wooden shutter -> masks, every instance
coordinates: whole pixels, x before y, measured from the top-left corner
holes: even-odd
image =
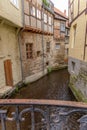
[[[4,62],[4,68],[5,72],[6,84],[8,86],[13,86],[13,80],[12,69],[12,65],[11,60],[7,60],[5,61]]]

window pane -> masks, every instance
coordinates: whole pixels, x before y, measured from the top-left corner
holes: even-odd
[[[65,23],[61,23],[61,31],[65,32]]]
[[[32,58],[33,58],[33,44],[31,43],[27,43],[26,46],[26,57],[27,59]]]
[[[41,19],[41,11],[37,9],[37,18]]]
[[[47,16],[48,15],[44,14],[44,22],[47,23]]]
[[[34,17],[35,15],[35,9],[34,5],[31,9],[31,13]]]
[[[52,23],[52,19],[53,18],[49,17],[49,25],[53,24]]]
[[[55,46],[56,49],[60,49],[60,44],[58,43],[56,43]]]

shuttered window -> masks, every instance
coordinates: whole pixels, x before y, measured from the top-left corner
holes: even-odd
[[[33,44],[31,43],[27,43],[26,46],[26,59],[32,59],[33,57]]]

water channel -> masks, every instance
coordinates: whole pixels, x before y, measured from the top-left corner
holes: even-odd
[[[65,69],[63,70],[55,71],[49,74],[35,82],[28,85],[28,86],[21,89],[18,94],[14,95],[13,98],[20,99],[24,98],[27,99],[31,98],[32,99],[49,99],[64,100],[75,100],[75,99],[72,93],[68,87],[69,79],[69,74],[67,70]]]
[[[33,83],[28,84],[27,86],[23,88],[19,91],[18,92],[18,93],[12,96],[12,98],[17,99],[50,99],[61,100],[76,101],[75,97],[73,95],[68,86],[69,82],[69,77],[70,77],[68,72],[67,69],[62,69],[64,70],[53,71],[55,72],[50,73],[37,81]],[[65,130],[79,130],[79,125],[80,124],[76,123],[77,118],[78,120],[80,116],[79,114],[75,114],[74,116],[70,118],[70,129],[62,129]],[[31,130],[31,128],[27,126],[29,122],[30,121],[26,121],[26,123],[22,125],[22,130]],[[10,123],[7,130],[16,130],[14,125]],[[50,130],[61,130],[59,129],[58,128],[58,126],[57,128],[53,128]],[[45,129],[38,128],[36,129],[34,130],[46,130],[46,127]],[[8,113],[10,113],[15,109],[11,108]],[[55,111],[57,111],[57,107],[56,110],[54,108],[54,112]],[[59,111],[59,108],[58,109]]]

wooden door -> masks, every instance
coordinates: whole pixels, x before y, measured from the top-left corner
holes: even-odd
[[[13,80],[12,69],[12,65],[11,60],[7,60],[5,61],[4,62],[4,67],[5,73],[6,85],[9,86],[13,86]]]

